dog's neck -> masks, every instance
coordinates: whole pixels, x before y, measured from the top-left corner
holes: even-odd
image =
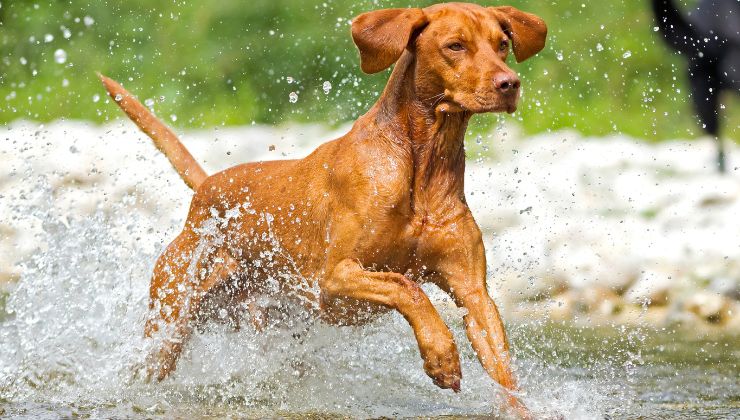
[[[417,87],[416,61],[413,54],[406,51],[398,61],[380,98],[367,117],[373,119],[380,135],[408,151],[409,164],[413,165],[412,196],[411,206],[415,212],[424,214],[438,212],[449,215],[450,206],[454,206],[464,199],[464,173],[465,167],[464,136],[471,113],[463,111],[451,112],[449,103],[440,102],[439,97],[429,98],[420,97]]]

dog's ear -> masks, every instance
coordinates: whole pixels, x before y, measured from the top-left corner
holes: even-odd
[[[423,11],[417,8],[410,8],[406,9],[385,9],[364,13],[356,17],[352,22],[352,34],[353,40],[360,52],[362,70],[366,73],[376,73],[387,68],[399,59],[414,33],[428,23],[427,19]]]
[[[547,32],[547,28],[545,23],[542,19],[535,15],[523,12],[513,7],[507,6],[491,7],[496,17],[506,34],[511,38],[513,51],[517,62],[521,62],[536,54],[544,48]]]

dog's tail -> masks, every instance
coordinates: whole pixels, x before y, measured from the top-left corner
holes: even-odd
[[[169,160],[172,165],[187,185],[193,190],[197,189],[208,176],[175,134],[117,82],[99,73],[99,77],[110,96],[114,101],[142,131],[152,139],[155,145]]]
[[[697,52],[697,44],[698,37],[696,32],[673,2],[673,0],[652,0],[652,8],[655,15],[657,26],[669,46],[678,52],[692,56]]]

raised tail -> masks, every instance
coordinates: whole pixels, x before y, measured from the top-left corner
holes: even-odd
[[[113,101],[118,105],[139,128],[152,139],[155,145],[168,159],[185,183],[193,190],[197,189],[208,176],[175,134],[132,95],[117,82],[99,73],[98,75]]]

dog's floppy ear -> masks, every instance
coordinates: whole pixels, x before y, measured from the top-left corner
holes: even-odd
[[[406,9],[385,9],[364,13],[356,17],[352,22],[352,34],[353,40],[360,52],[362,70],[366,73],[376,73],[387,68],[399,59],[410,40],[413,33],[427,24],[428,20],[422,10],[417,8],[408,8]]]
[[[503,6],[499,7],[491,7],[503,29],[511,39],[513,51],[517,62],[521,62],[536,54],[544,48],[547,32],[547,28],[545,23],[542,19],[535,15],[523,12],[511,6]]]

